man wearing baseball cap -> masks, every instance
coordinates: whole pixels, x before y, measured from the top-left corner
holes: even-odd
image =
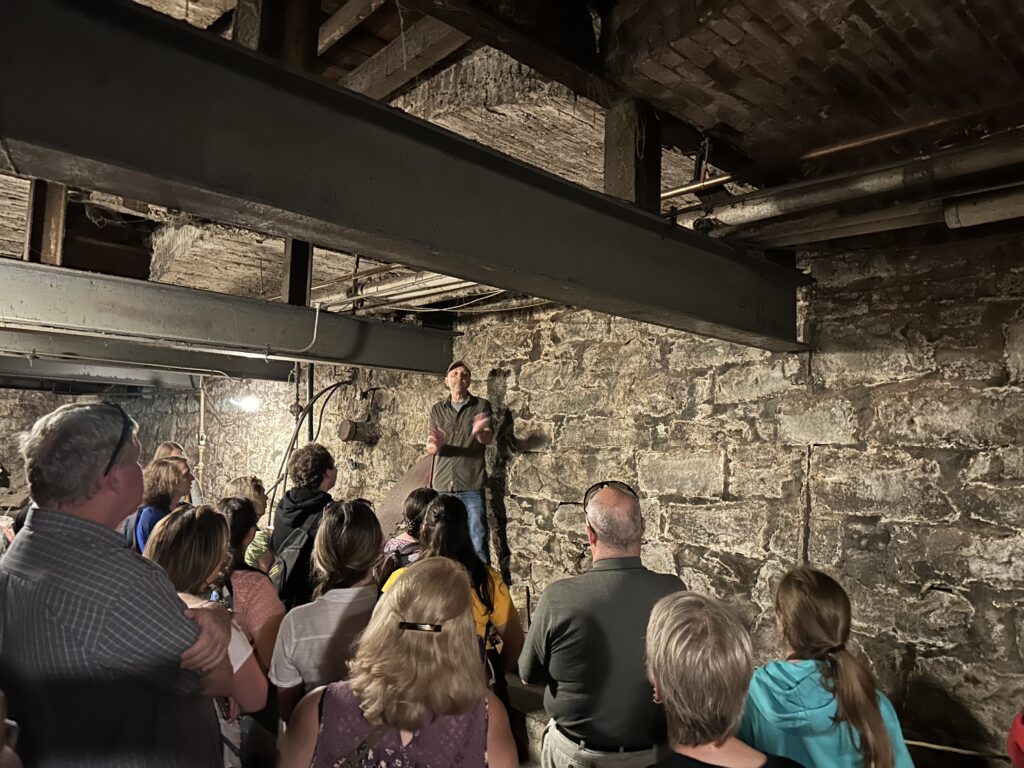
[[[484,490],[486,478],[485,467],[485,446],[491,443],[494,437],[491,405],[487,400],[470,394],[471,371],[464,361],[457,360],[448,367],[445,381],[451,395],[433,406],[430,412],[427,443],[427,452],[435,457],[431,486],[438,492],[458,497],[465,505],[469,514],[470,532],[475,549],[485,563],[489,563],[488,529]]]

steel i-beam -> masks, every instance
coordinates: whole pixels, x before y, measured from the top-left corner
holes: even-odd
[[[0,162],[16,173],[119,194],[196,213],[204,217],[434,271],[559,302],[772,349],[796,349],[796,287],[806,280],[800,273],[748,257],[727,246],[513,160],[412,117],[127,2],[82,3],[71,0],[37,0],[0,5]]]
[[[0,259],[0,329],[127,342],[141,346],[243,358],[341,364],[425,372],[443,372],[452,359],[453,336],[450,332],[366,319],[193,289]],[[188,356],[181,356],[183,367],[187,367]]]

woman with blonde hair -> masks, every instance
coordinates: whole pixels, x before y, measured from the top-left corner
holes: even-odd
[[[657,763],[657,768],[800,768],[796,762],[757,751],[736,738],[747,690],[753,671],[751,644],[748,632],[728,607],[713,599],[690,592],[677,592],[658,601],[651,613],[646,636],[647,673],[653,687],[653,699],[664,705],[671,755]]]
[[[191,485],[191,474],[183,464],[174,458],[165,458],[152,461],[145,469],[143,476],[143,502],[138,511],[126,521],[134,540],[133,548],[143,553],[149,537],[157,524],[177,506],[183,496],[187,496]]]
[[[282,768],[324,768],[339,765],[362,768],[386,764],[394,768],[446,768],[453,765],[511,768],[519,763],[504,707],[486,688],[471,612],[470,587],[466,570],[447,558],[427,558],[408,567],[381,600],[363,636],[350,669],[350,680],[314,690],[301,701],[293,716],[282,745]]]
[[[204,502],[203,494],[197,478],[192,473],[190,463],[181,444],[173,441],[165,441],[160,443],[155,451],[151,462],[169,458],[178,460],[184,463],[191,478],[188,496],[184,501],[196,506]]]
[[[846,593],[836,580],[813,568],[800,567],[785,574],[776,592],[776,615],[785,658],[757,669],[752,679],[739,737],[755,748],[784,755],[809,766],[829,766],[833,768],[912,768],[913,764],[903,738],[898,718],[889,699],[878,689],[874,676],[864,661],[848,647],[851,625],[851,605]]]
[[[211,506],[181,505],[159,521],[148,540],[144,556],[161,566],[187,606],[196,607],[204,603],[218,584],[227,563],[229,544],[229,528],[225,517]],[[229,700],[218,702],[217,711],[221,726],[225,766],[240,765],[241,734],[238,719],[240,713],[260,711],[266,705],[268,684],[244,632],[233,622],[228,652],[234,675],[232,695]]]
[[[304,694],[319,686],[346,679],[356,639],[369,622],[378,598],[378,590],[371,571],[380,554],[383,538],[379,522],[372,509],[362,500],[327,503],[315,537],[312,555],[312,565],[315,582],[313,602],[295,608],[285,616],[278,635],[270,670],[270,679],[277,688],[278,711],[281,719],[286,721]]]

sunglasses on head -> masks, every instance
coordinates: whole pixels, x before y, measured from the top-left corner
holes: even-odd
[[[613,488],[627,493],[639,500],[637,492],[629,485],[623,482],[614,480],[607,480],[596,483],[588,488],[584,496],[583,505],[585,511],[594,495],[606,488]]]
[[[131,438],[133,431],[133,423],[131,419],[121,406],[115,403],[105,401],[101,404],[108,406],[117,410],[122,419],[122,428],[120,437],[114,449],[110,459],[103,473],[104,477],[108,475],[113,468],[117,460],[119,455]]]

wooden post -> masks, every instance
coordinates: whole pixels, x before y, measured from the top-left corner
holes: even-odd
[[[52,183],[39,179],[31,181],[30,189],[28,219],[25,238],[24,261],[58,266],[62,264],[68,190],[65,185]]]
[[[634,99],[625,99],[615,103],[606,111],[605,132],[605,155],[604,176],[606,193],[635,204],[642,209],[656,212],[660,210],[661,145],[658,117],[654,109],[648,103]]]
[[[307,306],[309,302],[312,283],[312,272],[313,250],[312,245],[305,241],[287,237],[285,247],[285,258],[281,296],[289,304],[300,306]]]

